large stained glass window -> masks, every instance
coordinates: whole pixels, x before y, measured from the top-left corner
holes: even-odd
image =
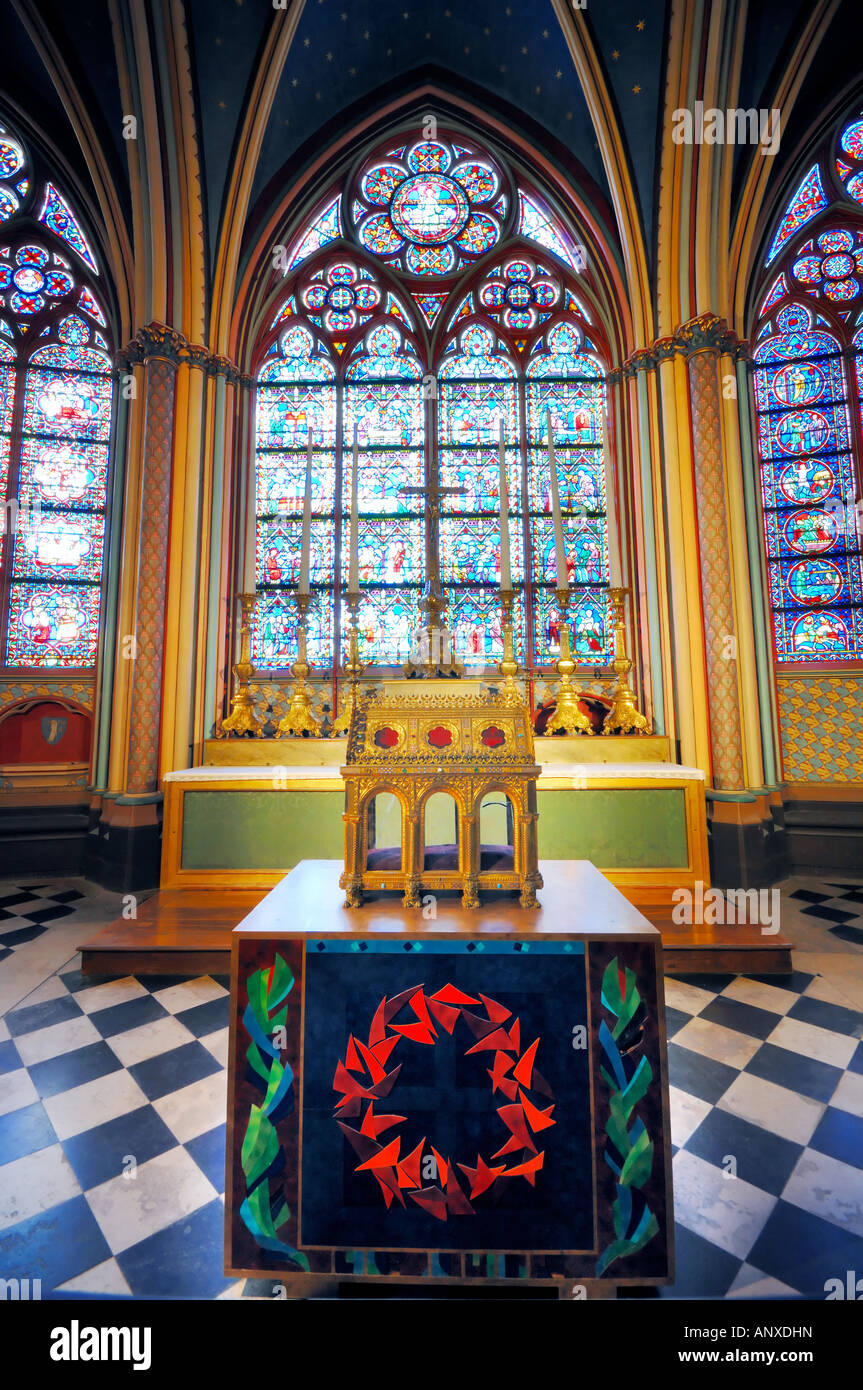
[[[91,246],[72,208],[58,188],[29,167],[24,145],[7,131],[0,129],[0,221],[6,222],[0,231],[0,483],[5,501],[3,556],[4,626],[3,658],[6,668],[89,668],[96,662],[99,629],[113,389],[107,320],[94,277],[99,274]]]
[[[754,377],[762,499],[776,657],[780,665],[803,663],[825,665],[863,660],[863,572],[861,568],[861,473],[860,352],[863,342],[863,224],[854,210],[854,164],[863,157],[856,135],[863,125],[859,120],[845,126],[806,175],[779,224],[766,259],[772,271],[761,293],[760,317],[755,327]]]
[[[279,292],[268,301],[259,375],[257,442],[258,614],[253,658],[262,669],[286,668],[296,653],[294,605],[288,599],[297,577],[306,437],[300,411],[326,419],[326,442],[315,442],[312,585],[322,596],[310,626],[309,656],[318,673],[344,663],[348,622],[341,602],[348,574],[349,508],[355,428],[358,452],[360,655],[366,667],[401,666],[414,646],[422,585],[437,575],[448,599],[447,619],[461,660],[476,667],[499,662],[503,650],[498,604],[500,572],[500,427],[504,427],[518,658],[529,667],[551,667],[559,651],[560,617],[555,605],[545,416],[551,412],[570,547],[573,646],[579,663],[590,669],[610,661],[604,592],[608,582],[605,504],[603,379],[599,356],[587,332],[577,239],[534,188],[524,187],[503,159],[455,132],[439,131],[434,137],[393,139],[379,146],[294,234],[292,259]]]
[[[358,458],[358,573],[362,599],[357,613],[361,657],[366,664],[403,664],[411,650],[416,623],[418,593],[424,574],[424,498],[421,490],[424,477],[425,416],[420,361],[403,346],[402,334],[386,322],[371,329],[347,369],[344,402],[342,490],[346,529],[350,495],[354,435],[356,431]],[[348,546],[342,543],[342,584],[347,584]]]
[[[600,369],[595,359],[582,351],[582,334],[574,322],[558,323],[539,343],[527,369],[528,431],[528,488],[534,598],[534,646],[539,664],[547,664],[558,658],[561,615],[555,592],[556,576],[554,542],[549,493],[548,426],[553,437],[565,531],[570,585],[575,593],[570,601],[573,652],[578,659],[599,666],[612,659],[604,590],[608,583],[608,553],[603,442],[604,388]]]
[[[296,619],[286,593],[298,584],[309,435],[312,442],[311,486],[313,505],[310,535],[310,587],[315,599],[308,612],[307,658],[314,665],[330,665],[333,637],[335,529],[336,390],[334,365],[306,326],[295,324],[281,335],[278,355],[266,361],[259,374],[256,429],[257,472],[256,572],[261,598],[256,606],[252,645],[253,662],[263,668],[288,666],[297,659]]]
[[[521,418],[514,366],[491,328],[477,324],[465,329],[444,359],[439,370],[439,406],[438,429],[441,486],[459,490],[443,492],[440,523],[440,566],[442,583],[449,598],[448,622],[453,632],[455,647],[465,661],[492,662],[501,660],[502,644],[497,595],[500,578],[500,425],[504,425],[509,512],[512,579],[517,596],[514,620],[518,653],[524,659],[524,578],[520,457]]]

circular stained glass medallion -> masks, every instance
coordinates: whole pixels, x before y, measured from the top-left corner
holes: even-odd
[[[779,477],[779,485],[783,494],[789,501],[799,504],[810,504],[819,502],[831,492],[835,481],[834,473],[826,463],[818,460],[808,459],[786,465]]]
[[[807,410],[800,410],[788,414],[779,421],[775,429],[776,440],[784,453],[802,454],[814,451],[823,446],[829,436],[830,431],[828,422],[824,415],[817,411]]]
[[[469,214],[468,200],[462,188],[450,178],[435,172],[418,174],[402,183],[393,198],[390,215],[394,226],[406,240],[424,245],[436,245],[449,240],[458,234],[467,222]]]
[[[828,256],[823,260],[822,270],[825,277],[829,279],[840,279],[852,273],[855,267],[854,258],[846,253],[836,253]]]
[[[846,252],[852,250],[854,246],[854,235],[849,231],[842,229],[833,229],[818,236],[818,247],[823,253]]]
[[[799,602],[814,605],[822,605],[830,602],[838,596],[843,586],[843,577],[836,565],[829,561],[821,560],[804,560],[793,567],[788,576],[787,585],[792,597]]]
[[[843,303],[854,299],[860,291],[859,281],[852,277],[829,282],[824,286],[824,293],[826,297],[835,302]]]
[[[823,372],[813,362],[796,362],[781,367],[773,377],[772,388],[777,397],[783,404],[800,406],[808,404],[820,398],[824,384]]]
[[[817,655],[822,652],[841,651],[848,647],[848,630],[843,620],[836,613],[810,611],[801,616],[794,625],[792,633],[792,644],[795,652]]]
[[[834,545],[837,535],[837,526],[835,518],[825,511],[817,510],[802,510],[793,513],[786,523],[784,528],[785,538],[790,548],[800,554],[815,554],[829,550]]]
[[[854,159],[863,160],[863,121],[858,120],[845,129],[841,138],[841,145],[844,151]]]

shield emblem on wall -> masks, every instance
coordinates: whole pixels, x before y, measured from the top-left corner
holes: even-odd
[[[41,720],[41,734],[46,743],[52,746],[58,743],[63,737],[67,729],[68,721],[67,717],[45,716]]]

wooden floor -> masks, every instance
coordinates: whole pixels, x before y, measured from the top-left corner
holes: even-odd
[[[118,919],[79,946],[85,974],[224,974],[229,971],[231,932],[265,895],[265,890],[173,890],[161,890],[139,906],[136,920]],[[647,909],[645,914],[662,934],[665,973],[715,973],[786,974],[791,972],[791,943],[780,935],[766,937],[756,925],[679,926]]]

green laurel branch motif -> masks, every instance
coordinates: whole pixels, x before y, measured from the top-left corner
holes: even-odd
[[[637,1253],[658,1233],[659,1227],[641,1192],[652,1172],[654,1145],[641,1118],[633,1113],[653,1082],[653,1071],[647,1058],[642,1054],[634,1068],[627,1054],[640,1043],[638,1039],[639,1014],[642,1004],[634,972],[627,967],[622,972],[616,956],[604,970],[601,993],[603,1006],[614,1019],[613,1029],[603,1018],[600,1026],[599,1039],[605,1060],[599,1071],[609,1090],[609,1114],[606,1126],[605,1161],[616,1175],[617,1195],[611,1209],[615,1239],[602,1253],[597,1264],[597,1275],[602,1275],[615,1260]]]
[[[282,1149],[271,1116],[281,1108],[293,1108],[293,1073],[291,1067],[282,1061],[272,1035],[277,1028],[285,1026],[288,1015],[287,997],[294,985],[293,974],[284,959],[276,953],[272,966],[252,972],[246,984],[247,1003],[242,1022],[251,1041],[245,1055],[252,1072],[259,1078],[264,1094],[262,1104],[252,1104],[241,1148],[241,1163],[246,1185],[246,1195],[240,1207],[241,1218],[259,1246],[279,1255],[309,1273],[309,1259],[279,1238],[278,1231],[290,1217],[291,1211],[280,1190],[271,1196],[269,1173]]]

